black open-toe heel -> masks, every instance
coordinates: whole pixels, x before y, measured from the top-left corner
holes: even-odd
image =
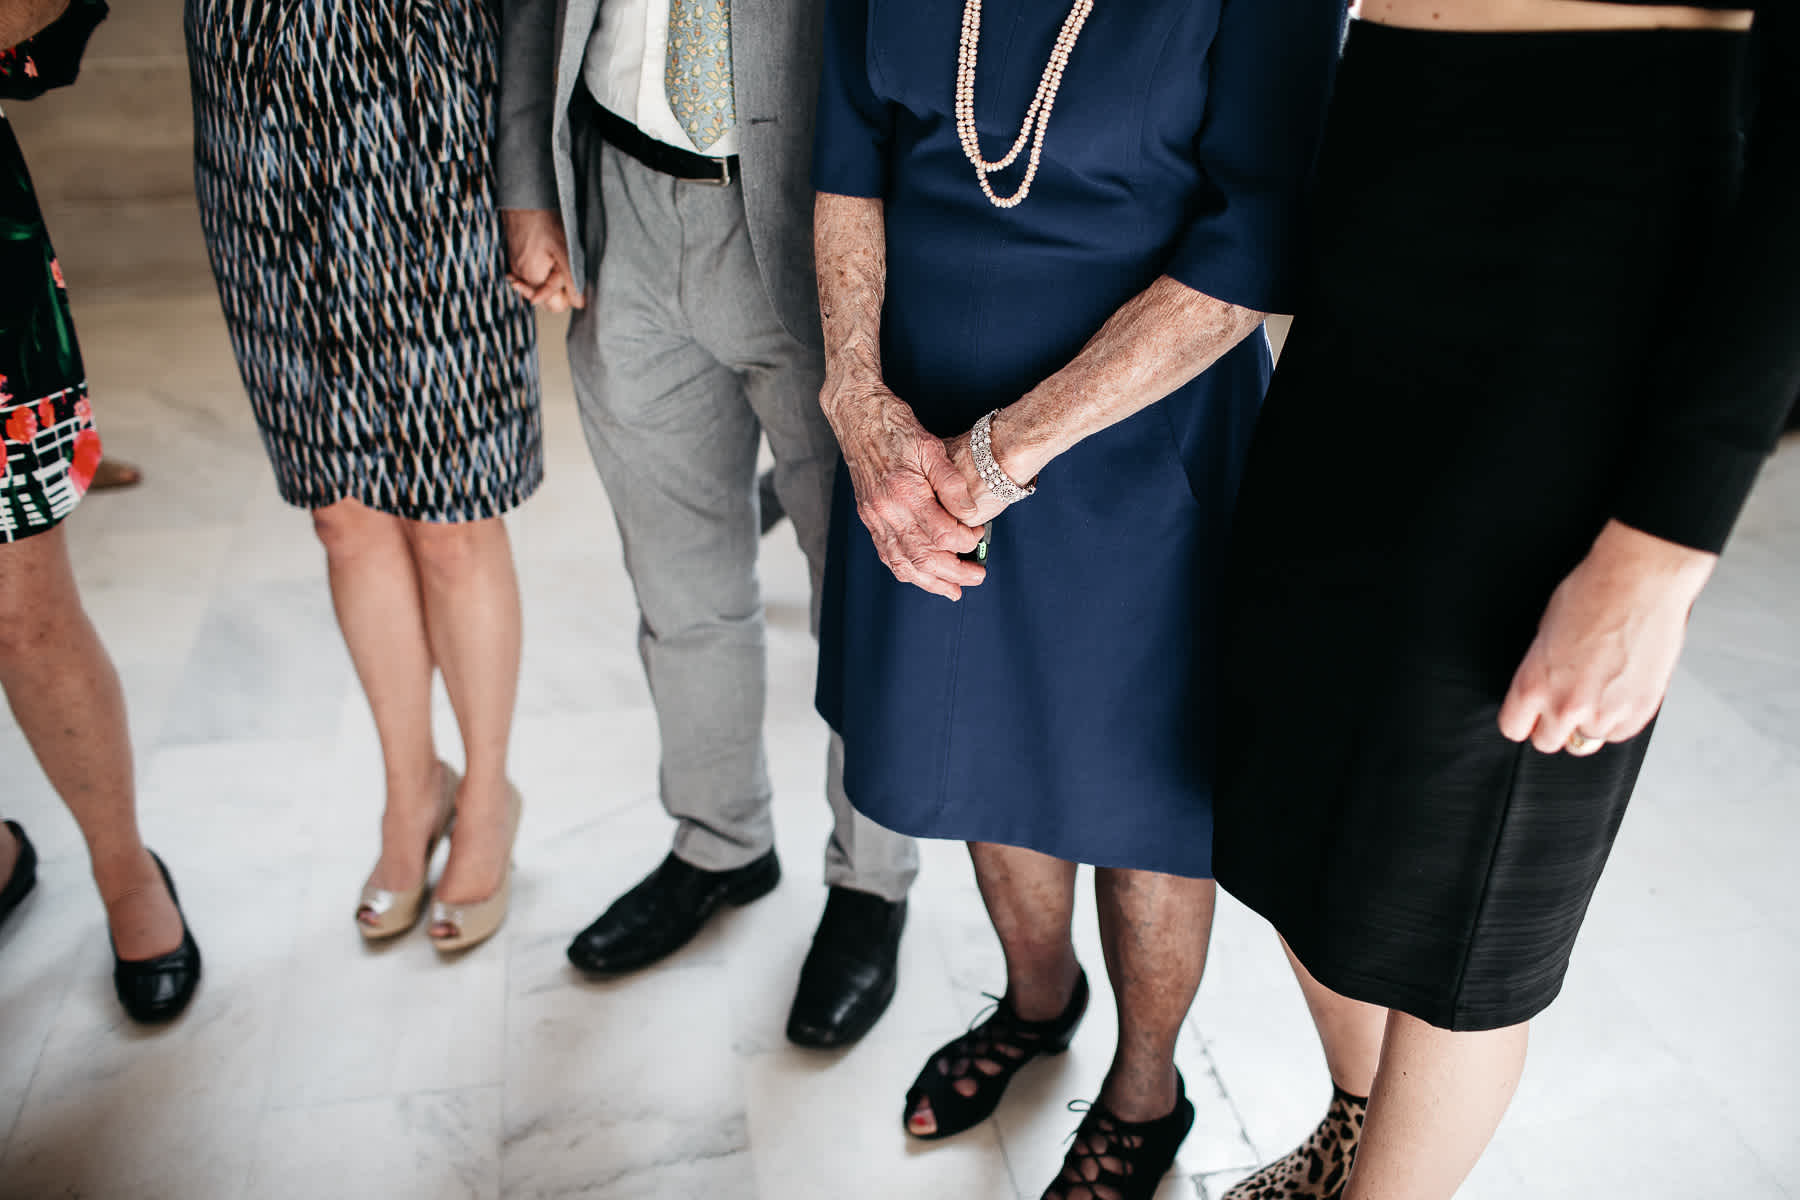
[[[32,890],[36,881],[37,856],[34,848],[21,826],[9,819],[3,823],[17,842],[18,848],[14,864],[7,879],[0,886],[0,925],[4,924],[6,920]]]
[[[130,961],[120,958],[115,947],[114,984],[119,1001],[133,1020],[147,1024],[170,1020],[184,1010],[197,988],[201,974],[201,957],[199,949],[188,927],[171,877],[161,858],[151,853],[183,924],[182,942],[174,951],[146,960]]]
[[[1124,1122],[1097,1102],[1090,1106],[1076,1132],[1061,1172],[1045,1193],[1042,1200],[1153,1200],[1161,1180],[1173,1165],[1178,1150],[1195,1121],[1195,1109],[1185,1094],[1185,1082],[1177,1073],[1177,1104],[1169,1114],[1148,1122]]]
[[[908,1091],[903,1121],[909,1135],[922,1140],[936,1140],[956,1135],[984,1121],[995,1111],[1013,1075],[1034,1058],[1065,1052],[1088,1007],[1089,989],[1085,971],[1081,971],[1064,1012],[1047,1021],[1022,1021],[1005,998],[994,998],[994,1010],[965,1034],[937,1050]],[[921,1099],[929,1100],[936,1128],[926,1135],[913,1130],[911,1122]],[[954,1085],[965,1078],[976,1081],[975,1094],[965,1096]]]

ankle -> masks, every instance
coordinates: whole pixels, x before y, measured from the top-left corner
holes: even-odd
[[[390,810],[396,806],[396,800],[409,804],[419,797],[428,795],[435,796],[440,785],[440,761],[434,752],[428,752],[422,760],[411,758],[400,764],[389,761],[384,767],[384,782]]]
[[[107,906],[160,882],[160,873],[147,848],[140,843],[133,846],[107,850],[91,855],[91,872],[101,899]]]
[[[1180,1093],[1179,1075],[1171,1058],[1153,1063],[1140,1064],[1115,1062],[1100,1090],[1099,1103],[1122,1121],[1134,1124],[1157,1120],[1171,1113],[1178,1104]]]
[[[1022,964],[1009,972],[1007,999],[1019,1019],[1029,1022],[1052,1021],[1066,1012],[1075,992],[1081,969],[1070,944],[1062,954],[1051,957],[1046,961]]]

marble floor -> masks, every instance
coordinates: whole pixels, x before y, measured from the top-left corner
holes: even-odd
[[[0,719],[0,811],[25,823],[43,853],[40,889],[0,936],[0,1196],[10,1200],[542,1197],[768,1200],[1037,1197],[1077,1120],[1064,1102],[1092,1094],[1108,1058],[1111,1012],[1103,991],[1071,1054],[1025,1073],[990,1126],[930,1150],[909,1145],[899,1129],[900,1095],[927,1051],[970,1019],[1002,976],[965,859],[952,847],[927,848],[893,1010],[862,1044],[839,1055],[798,1051],[781,1036],[792,983],[823,896],[816,875],[827,822],[818,782],[825,733],[809,704],[812,664],[802,563],[786,534],[770,539],[764,568],[773,660],[769,739],[787,881],[770,898],[720,921],[674,960],[621,983],[584,983],[563,962],[565,939],[662,855],[669,830],[655,798],[655,731],[634,650],[634,608],[605,502],[587,462],[559,353],[546,354],[549,482],[512,520],[529,622],[515,766],[527,802],[513,915],[498,938],[450,966],[419,935],[370,951],[350,927],[355,895],[372,856],[379,800],[377,746],[339,638],[307,519],[276,500],[212,300],[200,297],[77,304],[107,445],[148,470],[137,492],[90,497],[69,526],[85,595],[129,689],[146,830],[176,872],[209,972],[192,1010],[171,1028],[148,1034],[125,1023],[110,994],[107,943],[77,836],[9,720]],[[1469,1198],[1800,1198],[1800,906],[1792,881],[1800,808],[1800,444],[1777,456],[1703,605],[1640,793],[1599,894],[1564,997],[1539,1024],[1526,1082],[1493,1148],[1461,1194]],[[1302,1005],[1265,925],[1228,901],[1180,1056],[1201,1115],[1161,1198],[1213,1197],[1257,1160],[1284,1151],[1316,1121],[1328,1089]],[[1083,957],[1099,968],[1090,903],[1081,915]],[[454,728],[440,697],[440,727],[454,759]]]

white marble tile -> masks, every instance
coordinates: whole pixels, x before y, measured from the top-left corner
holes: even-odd
[[[613,984],[586,984],[565,977],[561,986],[539,987],[512,996],[507,1007],[509,1069],[504,1091],[503,1186],[508,1197],[562,1197],[712,1196],[724,1200],[749,1200],[756,1195],[751,1171],[742,1062],[731,1050],[730,995],[722,965],[689,958]]]
[[[338,634],[326,584],[321,578],[309,586],[274,583],[225,584],[215,592],[160,733],[169,743],[204,742],[237,739],[307,738],[329,734],[336,728],[340,709],[353,684],[352,666]]]
[[[499,1196],[500,1089],[494,1088],[397,1094],[335,1104],[293,1108],[269,1113],[258,1130],[247,1194],[259,1200],[317,1200],[321,1197],[379,1197],[428,1196],[436,1200],[496,1200]]]

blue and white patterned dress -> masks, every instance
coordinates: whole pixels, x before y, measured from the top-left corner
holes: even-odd
[[[203,226],[238,361],[284,500],[314,509],[348,498],[408,520],[465,521],[496,516],[523,501],[542,479],[542,455],[534,320],[528,306],[507,287],[491,157],[498,95],[498,20],[488,0],[187,0],[186,21],[196,127],[196,180]]]

